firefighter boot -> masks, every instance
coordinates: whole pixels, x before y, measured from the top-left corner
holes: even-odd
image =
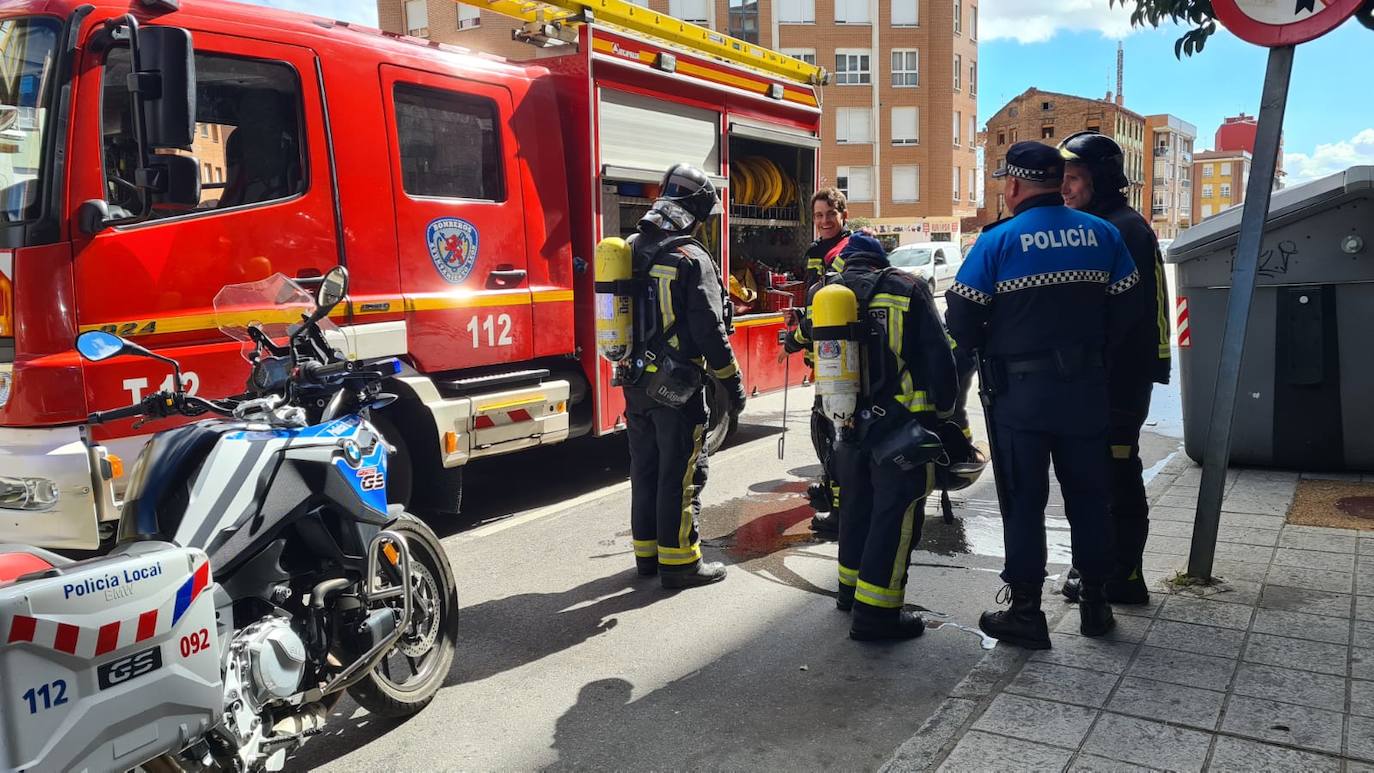
[[[1051,645],[1046,618],[1041,610],[1041,583],[1018,583],[1004,586],[997,596],[998,603],[1005,603],[1010,596],[1010,609],[986,612],[981,615],[979,627],[987,635],[1016,646],[1034,650],[1049,649]]]
[[[818,513],[827,513],[832,511],[832,505],[829,485],[823,480],[811,483],[807,488],[807,495],[810,507]]]
[[[636,556],[636,568],[639,576],[653,576],[658,574],[658,561],[657,556]]]
[[[1116,627],[1112,610],[1107,600],[1105,586],[1100,583],[1083,582],[1081,589],[1079,605],[1081,634],[1090,637],[1101,637]]]
[[[663,588],[672,590],[696,587],[713,583],[723,580],[726,574],[726,566],[720,562],[709,562],[702,560],[684,570],[676,568],[672,569],[662,568],[660,572],[660,579]]]
[[[839,516],[837,512],[816,513],[811,521],[810,528],[819,538],[833,540],[837,540],[839,535]]]
[[[840,583],[836,600],[836,608],[847,613],[853,608],[856,590],[855,586]]]
[[[1144,605],[1149,603],[1149,592],[1141,569],[1137,567],[1124,579],[1114,580],[1106,583],[1106,597],[1109,602],[1127,605]]]
[[[919,615],[900,608],[881,608],[858,602],[854,607],[850,638],[859,641],[905,640],[920,637],[925,631],[924,621]]]
[[[1081,579],[1077,569],[1071,567],[1060,592],[1066,599],[1069,603],[1077,603],[1080,597]]]

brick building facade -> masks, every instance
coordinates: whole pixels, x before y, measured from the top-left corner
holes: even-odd
[[[1250,173],[1251,153],[1242,151],[1206,151],[1195,154],[1193,164],[1194,191],[1193,206],[1197,223],[1225,209],[1244,202],[1246,184]]]
[[[977,156],[978,0],[747,0],[633,0],[637,4],[818,63],[833,74],[824,91],[820,182],[848,190],[851,215],[865,217],[892,242],[958,239],[960,219],[976,214],[980,175]],[[518,60],[565,53],[557,48],[539,49],[511,39],[515,20],[449,0],[378,0],[379,26],[386,31],[412,34]]]
[[[1148,185],[1147,199],[1150,203],[1149,221],[1157,236],[1162,239],[1173,239],[1193,223],[1192,160],[1197,131],[1195,126],[1171,114],[1146,116],[1146,126],[1149,148],[1144,157],[1144,177]]]

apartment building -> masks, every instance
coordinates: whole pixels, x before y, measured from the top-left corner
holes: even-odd
[[[1214,149],[1220,151],[1244,151],[1252,155],[1254,154],[1258,125],[1256,117],[1242,112],[1239,116],[1225,117],[1214,135]],[[1275,171],[1274,190],[1282,189],[1285,172],[1283,168],[1283,143],[1281,135]]]
[[[637,4],[825,66],[833,75],[825,90],[820,184],[837,186],[849,195],[851,216],[866,218],[888,244],[935,240],[959,240],[959,219],[976,215],[981,176],[977,155],[978,0],[632,0]],[[508,17],[450,0],[378,0],[379,25],[386,31],[404,33],[517,59],[562,53],[556,49],[537,49],[510,38],[516,23]]]
[[[1144,158],[1144,177],[1148,182],[1148,197],[1151,207],[1148,219],[1158,238],[1175,239],[1181,231],[1191,226],[1193,221],[1192,160],[1197,131],[1195,126],[1175,116],[1162,114],[1146,116],[1146,129],[1150,147]]]
[[[1251,155],[1247,150],[1234,151],[1204,151],[1194,155],[1193,168],[1194,185],[1193,208],[1198,223],[1225,209],[1243,202],[1251,165]]]
[[[1078,131],[1091,130],[1113,137],[1123,149],[1126,174],[1130,182],[1127,194],[1130,205],[1148,219],[1150,215],[1144,207],[1145,183],[1146,117],[1125,108],[1119,93],[1114,97],[1110,91],[1102,100],[1040,90],[1032,87],[1008,102],[987,121],[984,171],[985,197],[980,220],[992,221],[1009,215],[1001,190],[1001,183],[991,178],[991,173],[1003,164],[1009,146],[1019,141],[1036,140],[1053,146]]]

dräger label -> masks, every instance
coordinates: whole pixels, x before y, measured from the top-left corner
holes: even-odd
[[[88,577],[63,586],[64,598],[83,597],[103,592],[107,600],[127,597],[133,595],[133,585],[141,581],[161,576],[163,569],[160,562],[148,566],[137,568],[124,568],[116,572],[108,573],[104,576]]]

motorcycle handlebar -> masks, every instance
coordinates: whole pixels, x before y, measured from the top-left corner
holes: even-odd
[[[88,415],[88,423],[93,424],[97,424],[131,417],[142,416],[145,412],[145,407],[141,401],[140,403],[122,408],[103,411],[94,412]]]

